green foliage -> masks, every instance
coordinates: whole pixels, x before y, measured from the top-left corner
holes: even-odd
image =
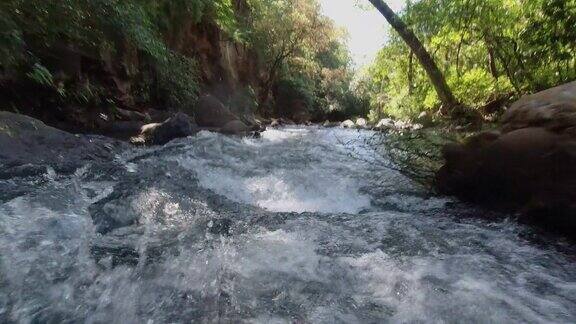
[[[461,99],[462,103],[471,107],[476,107],[483,106],[490,101],[490,95],[511,93],[514,89],[506,77],[500,77],[496,80],[486,69],[478,68],[472,68],[458,77],[456,73],[451,73],[448,82],[457,97]]]
[[[292,95],[306,103],[310,113],[318,119],[323,118],[344,119],[355,115],[362,116],[366,114],[366,106],[354,91],[352,83],[354,72],[350,66],[351,59],[342,34],[329,19],[322,15],[317,0],[249,0],[253,19],[249,26],[249,42],[258,52],[263,61],[263,67],[267,74],[260,92],[264,92],[263,98],[267,98],[266,92],[270,91],[273,87],[291,89]]]
[[[197,66],[193,59],[172,50],[166,39],[170,39],[191,23],[200,22],[203,16],[210,15],[217,23],[231,30],[235,24],[230,0],[77,0],[5,0],[0,5],[0,72],[8,73],[11,80],[26,77],[42,86],[55,88],[63,99],[74,100],[72,96],[67,96],[61,82],[54,87],[56,71],[59,79],[72,77],[63,76],[56,61],[59,50],[67,48],[107,64],[113,64],[119,60],[123,68],[122,73],[137,82],[138,95],[151,96],[176,108],[185,109],[195,101],[199,86],[197,78]],[[66,85],[72,92],[82,87],[66,81]],[[135,54],[130,58],[131,51]]]
[[[51,93],[51,98],[41,99],[62,104],[87,105],[115,105],[114,98],[133,97],[137,103],[157,102],[176,109],[189,110],[196,100],[199,89],[198,66],[191,53],[178,53],[187,34],[197,23],[217,25],[224,37],[248,47],[257,54],[260,64],[257,68],[266,72],[260,88],[247,90],[232,98],[231,105],[244,106],[252,112],[264,91],[269,93],[277,86],[289,88],[316,115],[339,114],[339,116],[366,115],[366,104],[353,90],[349,55],[341,34],[321,12],[317,0],[151,0],[5,0],[0,3],[0,82],[4,78],[17,82],[32,82],[46,90],[42,94]],[[63,58],[70,55],[84,60],[81,68]],[[128,90],[122,88],[124,83],[129,83]]]
[[[576,79],[576,0],[537,0],[528,2],[519,0],[424,0],[416,2],[410,2],[401,16],[412,28],[444,72],[448,83],[459,100],[472,108],[480,108],[492,100],[512,95],[517,96],[551,87]],[[413,119],[423,111],[438,109],[438,99],[424,72],[415,58],[410,59],[410,50],[395,33],[365,74],[366,82],[371,83],[368,92],[371,102],[373,117],[388,115],[403,119]]]
[[[240,115],[250,116],[257,112],[258,105],[256,91],[250,86],[248,86],[235,92],[229,103],[229,105],[234,112]]]
[[[314,89],[313,85],[310,82],[312,81],[305,78],[292,78],[288,79],[279,80],[276,84],[276,96],[277,100],[285,102],[284,98],[288,99],[297,98],[303,101],[304,105],[310,110],[313,108],[315,97],[313,89]]]
[[[42,65],[38,63],[37,63],[32,67],[32,71],[27,74],[28,77],[32,80],[41,85],[45,86],[50,87],[54,86],[54,82],[53,77],[51,73],[47,68]]]

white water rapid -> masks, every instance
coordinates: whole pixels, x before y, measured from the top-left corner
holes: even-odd
[[[0,178],[0,188],[11,188],[0,194],[0,323],[328,323],[458,323],[575,323],[576,319],[576,256],[569,243],[557,238],[534,239],[532,230],[507,219],[483,220],[475,216],[485,213],[448,198],[433,197],[393,170],[382,167],[384,157],[363,145],[372,132],[308,127],[267,130],[260,139],[233,138],[206,132],[156,148],[135,148],[118,155],[114,161],[91,163],[71,174],[61,174],[49,168],[42,176],[21,174]]]

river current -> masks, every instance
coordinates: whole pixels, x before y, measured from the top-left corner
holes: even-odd
[[[391,322],[414,323],[486,322],[576,323],[576,259],[571,244],[559,238],[534,239],[533,230],[506,218],[483,220],[475,215],[485,213],[450,198],[434,196],[387,166],[386,154],[370,148],[371,132],[335,128],[297,127],[267,130],[259,139],[227,137],[207,132],[152,148],[132,148],[118,154],[115,160],[89,164],[67,175],[48,168],[43,174],[0,179],[1,188],[10,188],[10,192],[0,193],[0,323],[191,323],[376,323]]]

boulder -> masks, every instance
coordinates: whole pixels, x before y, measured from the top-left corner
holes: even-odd
[[[295,122],[289,119],[285,118],[280,118],[276,119],[272,119],[270,125],[270,127],[278,127],[286,125],[295,125]]]
[[[281,126],[281,121],[278,119],[272,119],[271,124],[270,122],[270,127],[274,128],[277,127]]]
[[[3,111],[0,111],[0,165],[4,172],[8,168],[23,165],[38,165],[44,167],[48,166],[63,172],[72,171],[90,162],[113,159],[115,155],[123,146],[120,142],[96,136],[84,136],[71,134],[46,125],[42,122],[30,117]]]
[[[117,118],[118,119],[124,121],[145,121],[150,122],[152,118],[148,115],[137,111],[127,110],[119,108],[115,108],[115,114]]]
[[[573,118],[576,111],[575,82],[563,86],[525,97],[516,102],[504,116],[501,131],[484,132],[467,139],[465,143],[446,146],[444,150],[445,164],[437,174],[436,183],[438,189],[443,193],[455,195],[465,200],[510,211],[520,211],[520,220],[526,221],[576,237],[576,135]]]
[[[225,126],[228,123],[235,120],[238,120],[238,117],[231,113],[218,99],[213,96],[208,94],[200,97],[197,105],[195,111],[195,119],[198,126],[203,127],[216,127],[220,128]]]
[[[363,118],[358,118],[356,121],[355,125],[361,128],[366,128],[368,124],[367,120]]]
[[[169,119],[172,115],[171,111],[165,110],[151,109],[147,109],[147,114],[150,118],[150,122],[156,123],[165,121],[165,120]]]
[[[224,134],[231,135],[245,135],[252,131],[252,128],[247,126],[246,124],[238,120],[236,120],[228,123],[221,128],[220,132]]]
[[[324,127],[328,128],[332,128],[337,126],[340,124],[337,122],[332,122],[328,120],[327,120],[321,125]]]
[[[570,128],[576,127],[576,81],[550,89],[531,95],[525,96],[513,104],[509,110],[502,116],[502,132],[510,132],[518,129],[530,127],[542,127],[557,132],[561,132]]]
[[[426,111],[424,111],[420,113],[416,119],[415,122],[421,125],[423,126],[421,127],[428,127],[433,125],[434,124],[434,120],[433,115]]]
[[[343,122],[340,125],[341,127],[346,128],[354,128],[356,124],[351,120],[347,120]]]
[[[412,125],[408,122],[400,120],[398,120],[394,122],[394,128],[397,130],[403,130],[410,129]]]
[[[128,140],[134,136],[141,133],[142,128],[147,124],[142,121],[114,121],[112,122],[103,123],[100,129],[100,133],[106,136],[115,138],[123,140]]]
[[[292,116],[293,121],[297,124],[301,124],[306,125],[310,123],[311,117],[309,113],[305,110],[302,109],[294,113]]]
[[[140,143],[148,145],[163,145],[174,139],[193,135],[196,131],[196,125],[191,120],[189,116],[183,113],[179,113],[162,123],[156,123],[145,125],[142,128],[139,136],[131,140],[133,143],[138,144]]]
[[[384,119],[382,119],[377,123],[376,128],[382,130],[394,128],[394,122],[392,119],[388,118]]]

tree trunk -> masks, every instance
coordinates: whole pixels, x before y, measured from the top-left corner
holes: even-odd
[[[497,70],[496,60],[494,52],[494,49],[486,42],[487,45],[488,57],[489,68],[492,75],[495,80],[498,80],[499,76],[498,69]]]
[[[413,94],[414,86],[414,71],[413,60],[414,54],[411,50],[410,52],[409,57],[408,77],[409,88],[408,89],[410,95]]]
[[[393,11],[383,0],[369,0],[380,13],[385,17],[388,22],[396,31],[410,48],[426,72],[430,80],[436,91],[445,111],[450,114],[456,113],[460,112],[461,106],[453,94],[448,85],[443,74],[439,69],[431,55],[427,51],[417,37],[399,17]]]

